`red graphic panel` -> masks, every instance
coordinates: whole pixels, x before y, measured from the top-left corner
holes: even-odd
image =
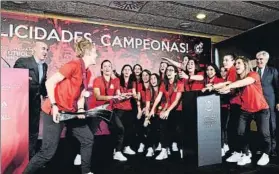
[[[29,79],[28,81],[29,74],[28,70],[18,69],[11,69],[1,68],[1,174],[22,174],[24,169],[28,163],[29,154],[28,141],[28,129],[29,111],[28,107],[29,97]]]

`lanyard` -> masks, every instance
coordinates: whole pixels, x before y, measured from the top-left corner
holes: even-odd
[[[171,100],[171,98],[175,90],[173,86],[172,88],[169,88],[168,93],[168,99],[167,103],[170,104]],[[174,85],[174,84],[173,83],[173,85]]]
[[[105,87],[105,95],[108,96],[108,90],[110,88],[111,85],[111,78],[107,84],[106,81],[102,75],[102,80]],[[107,85],[108,84],[108,85]]]
[[[189,91],[192,91],[193,83],[194,85],[194,80],[191,80],[191,83],[189,78],[188,80],[187,78],[186,82],[188,83],[185,85],[189,86]]]

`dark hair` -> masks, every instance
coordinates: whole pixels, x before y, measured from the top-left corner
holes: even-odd
[[[161,73],[160,68],[163,63],[167,64],[168,67],[169,64],[168,63],[163,61],[163,62],[160,63],[159,72],[160,79],[162,76],[162,71]],[[164,75],[165,75],[165,74],[164,73]]]
[[[101,65],[101,69],[103,68],[103,64],[106,62],[108,62],[112,65],[111,61],[107,60],[103,60],[105,61],[102,61]],[[101,71],[101,75],[103,75],[103,72]]]
[[[142,76],[143,72],[146,72],[149,76],[150,77],[151,76],[151,72],[149,70],[145,69],[144,69],[141,74],[142,90],[145,91],[146,91],[146,89],[143,82]],[[150,79],[149,78],[149,80],[150,80]]]
[[[134,71],[136,67],[136,66],[140,67],[140,70],[143,71],[143,69],[141,65],[140,64],[136,64],[134,65],[132,70],[135,75]],[[138,76],[141,76],[141,72],[140,75]]]
[[[215,64],[211,63],[206,65],[206,69],[205,69],[207,72],[207,68],[210,66],[214,69],[216,73],[215,76],[219,78],[223,78],[221,76],[221,74],[219,69]],[[208,77],[206,72],[205,74],[206,78],[204,79],[207,81],[207,77]],[[207,82],[205,83],[207,84]]]
[[[176,76],[175,76],[173,84],[174,84],[175,88],[176,88],[177,83],[179,79],[179,75],[178,75],[179,72],[177,67],[173,65],[168,65],[165,72],[164,82],[167,92],[169,89],[169,79],[168,79],[166,74],[167,72],[168,67],[173,67],[174,68],[174,72],[178,74]]]
[[[200,66],[197,59],[193,57],[189,57],[188,64],[187,62],[186,68],[186,72],[185,70],[186,74],[189,74],[189,72],[187,68],[188,65],[191,60],[194,61],[195,67],[194,75],[195,74],[196,74],[201,71]]]
[[[128,64],[126,64],[122,67],[121,71],[120,80],[120,85],[121,87],[125,87],[125,81],[123,71],[125,67],[130,67],[130,68],[132,72],[132,66]],[[127,89],[132,89],[133,87],[133,82],[132,73],[129,78],[128,83]]]
[[[143,69],[141,65],[140,64],[136,64],[134,65],[132,70],[134,71],[136,66],[139,66],[142,72],[143,70]]]
[[[118,73],[117,72],[114,68],[113,72],[114,74],[117,78],[120,78],[120,74]]]

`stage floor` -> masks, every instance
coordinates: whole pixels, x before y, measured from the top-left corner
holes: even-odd
[[[125,155],[129,158],[127,162],[120,162],[112,160],[112,149],[110,148],[111,142],[109,137],[104,136],[100,136],[96,138],[93,152],[94,156],[93,157],[92,166],[94,174],[253,174],[257,174],[261,173],[266,174],[279,174],[279,158],[277,157],[271,158],[271,162],[267,166],[261,167],[256,165],[257,160],[260,158],[260,155],[253,155],[251,164],[241,167],[231,163],[227,163],[223,160],[222,164],[218,165],[202,167],[196,167],[191,164],[191,158],[187,157],[183,160],[180,159],[179,153],[173,153],[167,160],[159,161],[154,160],[154,158],[149,159],[144,156],[146,154],[138,154],[134,156]],[[76,148],[76,142],[71,139],[62,139],[59,146],[58,150],[53,160],[43,169],[38,174],[59,174],[63,173],[68,174],[80,174],[80,166],[74,166],[73,163],[75,156],[77,152]]]

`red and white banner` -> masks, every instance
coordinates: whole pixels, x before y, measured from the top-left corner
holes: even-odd
[[[28,137],[29,111],[28,105],[29,99],[29,79],[28,81],[29,74],[28,70],[20,69],[13,69],[1,68],[1,174],[22,174],[24,169],[28,163],[29,153],[28,143],[29,139]]]

